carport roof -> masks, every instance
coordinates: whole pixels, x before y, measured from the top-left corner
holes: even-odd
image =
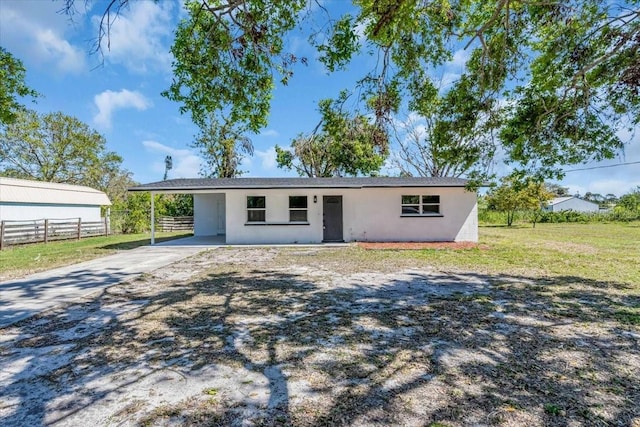
[[[465,187],[469,181],[460,178],[438,177],[360,177],[338,178],[296,178],[213,178],[175,179],[145,184],[129,188],[129,191],[153,191],[176,192],[186,192],[198,190],[251,189],[302,188],[344,188],[409,187]]]

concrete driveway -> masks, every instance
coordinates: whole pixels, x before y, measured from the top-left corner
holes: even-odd
[[[144,273],[152,271],[188,257],[215,245],[189,245],[187,241],[182,244],[175,241],[170,245],[162,245],[140,247],[130,250],[125,250],[115,254],[85,262],[46,271],[15,280],[0,282],[0,327],[3,327],[51,308],[103,289],[111,285],[134,278]]]

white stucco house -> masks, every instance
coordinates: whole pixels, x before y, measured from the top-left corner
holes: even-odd
[[[89,187],[56,183],[0,177],[0,220],[9,221],[23,221],[45,219],[58,219],[81,218],[82,222],[95,222],[101,220],[101,206],[110,206],[111,202],[105,193]]]
[[[599,212],[600,210],[598,204],[572,196],[565,197],[557,197],[549,201],[548,202],[544,210],[551,212],[571,211],[580,212]]]
[[[194,195],[194,235],[199,236],[223,236],[226,244],[268,244],[373,241],[478,241],[477,204],[476,192],[466,191],[467,180],[455,178],[370,177],[366,178],[238,178],[216,179],[177,179],[146,184],[130,188],[129,191],[147,191],[153,194],[172,193],[188,193]]]

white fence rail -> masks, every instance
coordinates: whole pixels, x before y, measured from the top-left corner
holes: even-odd
[[[42,242],[46,243],[50,241],[69,239],[80,239],[84,237],[89,237],[103,235],[109,235],[109,224],[107,218],[102,218],[101,221],[87,222],[82,222],[81,218],[68,218],[64,219],[15,220],[4,220],[0,221],[0,251],[9,245]]]

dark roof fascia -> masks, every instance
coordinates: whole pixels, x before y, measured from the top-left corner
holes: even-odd
[[[330,178],[322,179],[310,178],[307,182],[306,178],[240,178],[236,180],[228,179],[182,179],[150,183],[129,188],[130,191],[179,192],[202,191],[243,190],[252,189],[350,189],[373,188],[424,188],[467,187],[468,180],[453,178],[375,178]]]
[[[305,186],[297,185],[286,185],[276,186],[272,185],[266,186],[255,185],[233,186],[207,186],[197,187],[193,186],[177,187],[131,187],[127,191],[136,192],[181,192],[202,191],[213,190],[217,191],[232,190],[250,190],[254,189],[258,190],[281,189],[352,189],[375,188],[463,188],[467,185],[443,184],[434,185],[414,184],[404,184],[402,185],[354,185],[350,186],[342,185],[337,185],[333,186],[327,185],[309,185]]]

